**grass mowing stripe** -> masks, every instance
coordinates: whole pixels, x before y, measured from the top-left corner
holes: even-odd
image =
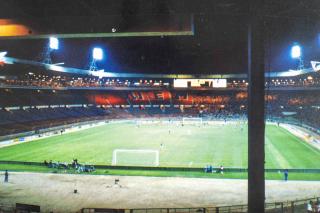
[[[72,158],[77,158],[80,163],[105,164],[111,164],[113,150],[122,148],[127,149],[155,149],[160,150],[160,166],[204,167],[209,164],[216,166],[222,165],[226,167],[247,167],[247,154],[248,150],[247,141],[247,128],[241,131],[240,126],[232,124],[208,126],[199,127],[190,125],[181,126],[171,125],[141,125],[138,129],[135,124],[123,123],[121,124],[109,124],[40,140],[35,142],[30,142],[0,149],[0,160],[37,161],[50,160],[64,162],[71,162]],[[300,141],[290,133],[273,125],[266,125],[266,159],[268,168],[288,167],[288,164],[292,168],[319,168],[320,156],[320,152]],[[164,148],[160,149],[160,143],[164,143]]]
[[[265,139],[268,146],[268,151],[270,152],[269,154],[273,156],[270,159],[277,162],[278,167],[283,168],[292,168],[290,164],[283,156],[280,152],[273,144],[273,142],[268,138],[270,137],[266,136]]]
[[[291,137],[292,139],[297,141],[298,142],[299,142],[311,151],[317,154],[320,154],[320,150],[318,149],[317,149],[309,144],[307,144],[309,143],[305,141],[294,135],[288,130],[282,127],[281,127],[284,132],[289,136],[287,137]]]
[[[319,168],[320,164],[316,163],[320,161],[320,154],[314,154],[314,152],[311,152],[309,148],[307,148],[300,142],[298,138],[294,136],[287,131],[283,129],[276,126],[268,126],[266,134],[273,143],[274,146],[280,151],[282,155],[290,164],[294,168]]]

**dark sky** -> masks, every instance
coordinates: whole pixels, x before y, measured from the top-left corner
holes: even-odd
[[[195,36],[189,36],[111,38],[79,39],[60,39],[60,50],[52,52],[54,62],[65,62],[66,66],[81,68],[89,68],[92,47],[98,46],[104,48],[105,58],[98,64],[99,68],[114,72],[170,73],[244,73],[247,69],[247,36],[246,13],[219,14],[214,10],[206,10],[205,3],[202,8],[192,11],[189,6],[179,11],[186,15],[194,14]],[[293,12],[285,15],[274,17],[270,15],[267,19],[265,36],[266,62],[266,70],[279,71],[297,68],[298,61],[290,58],[290,48],[297,41],[303,48],[303,55],[305,66],[310,67],[310,60],[320,60],[320,25],[318,19],[308,14],[301,17],[295,17]],[[0,40],[0,50],[7,50],[9,56],[33,60],[40,59],[47,41],[43,40]],[[138,1],[130,3],[136,7],[132,9],[126,4],[112,6],[120,9],[120,15],[124,15],[124,22],[128,22],[126,26],[133,26],[138,23],[131,21],[137,9],[141,13],[151,11],[136,5]],[[156,4],[160,1],[154,1],[152,13],[154,11],[172,14],[176,11],[170,0],[163,4]],[[34,11],[30,9],[28,13],[41,15],[40,11]],[[116,12],[109,10],[102,15]],[[90,9],[98,9],[96,7],[88,5]],[[208,7],[212,6],[207,1]],[[26,14],[25,10],[20,8]]]

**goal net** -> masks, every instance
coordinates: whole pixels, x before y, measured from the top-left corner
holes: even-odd
[[[159,151],[157,150],[151,150],[145,149],[141,150],[133,149],[115,149],[113,152],[112,161],[112,165],[133,166],[159,166]]]
[[[202,118],[183,118],[182,122],[184,125],[188,124],[197,125],[201,125],[202,123]]]

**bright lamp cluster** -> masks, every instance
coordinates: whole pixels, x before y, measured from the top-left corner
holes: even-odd
[[[49,40],[49,45],[50,49],[57,50],[59,49],[59,40],[55,37],[50,37]]]
[[[291,57],[294,58],[300,58],[301,56],[301,47],[298,45],[294,45],[291,50]]]
[[[98,60],[102,60],[103,58],[103,52],[101,48],[96,47],[94,48],[93,49],[93,59]]]

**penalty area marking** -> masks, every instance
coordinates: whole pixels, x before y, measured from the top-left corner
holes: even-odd
[[[159,150],[145,149],[115,149],[114,151],[113,149],[112,161],[112,165],[117,165],[117,153],[120,152],[137,153],[155,153],[155,166],[159,166]]]

